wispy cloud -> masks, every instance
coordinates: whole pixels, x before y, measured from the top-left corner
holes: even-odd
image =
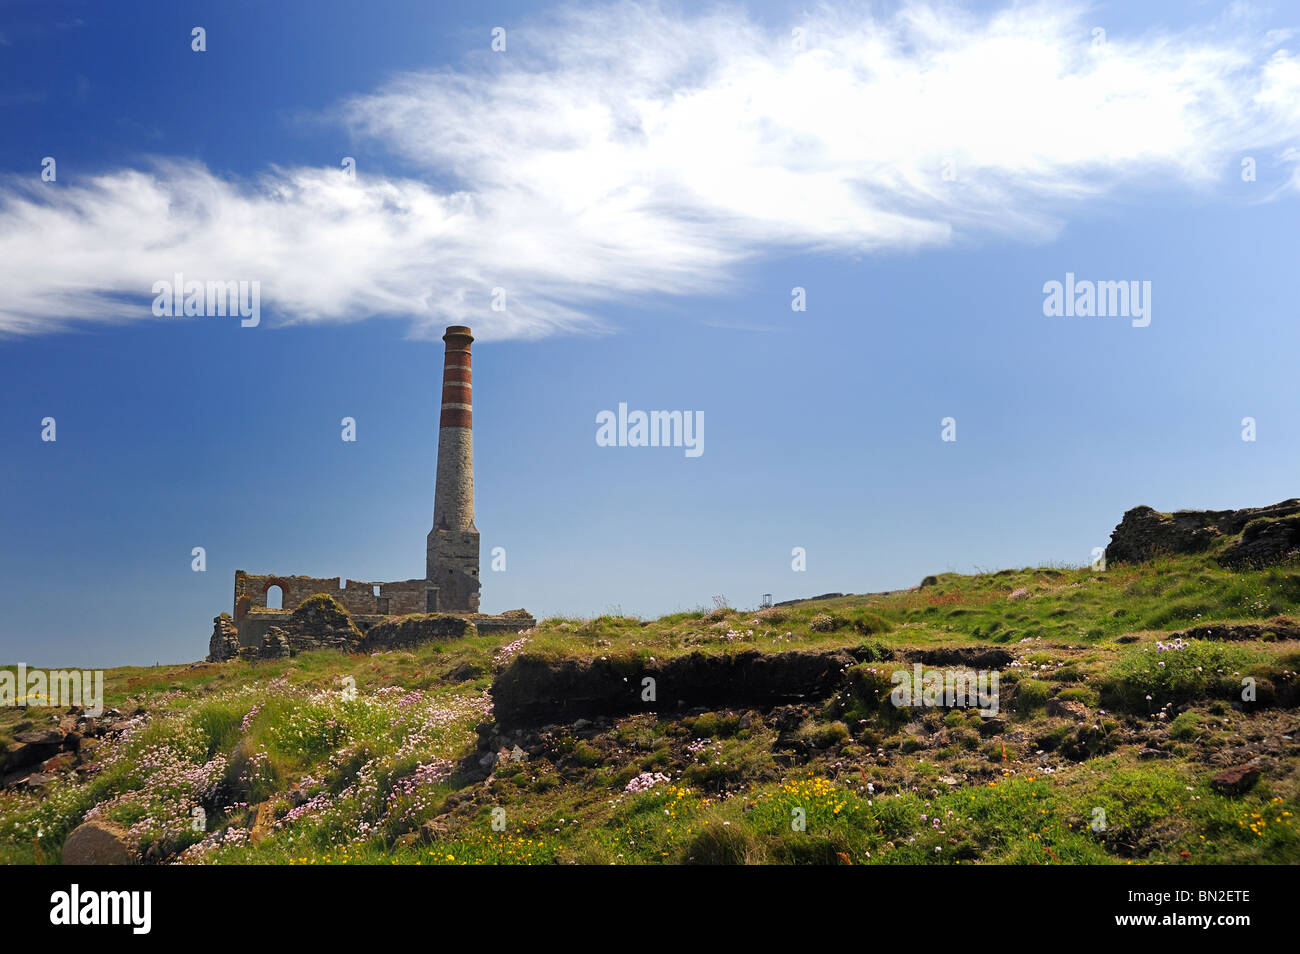
[[[1238,15],[1198,29],[1096,39],[1087,14],[1053,4],[979,15],[913,4],[886,18],[822,10],[773,29],[736,10],[684,17],[649,6],[579,9],[509,30],[508,52],[478,56],[465,68],[404,75],[338,107],[340,125],[402,158],[415,173],[398,178],[363,166],[353,181],[337,170],[270,168],[254,181],[236,181],[189,162],[106,173],[86,183],[5,181],[0,187],[0,331],[39,333],[71,320],[110,321],[149,316],[150,286],[178,271],[197,279],[260,279],[264,305],[280,321],[354,320],[378,315],[405,318],[423,335],[450,321],[470,321],[487,337],[532,336],[597,324],[601,303],[630,296],[722,292],[743,261],[791,250],[850,255],[942,245],[957,235],[1050,236],[1081,201],[1147,186],[1202,189],[1230,179],[1246,151],[1280,165],[1294,192],[1300,144],[1300,59],[1278,47],[1288,37]],[[506,289],[506,312],[489,309],[493,287]]]

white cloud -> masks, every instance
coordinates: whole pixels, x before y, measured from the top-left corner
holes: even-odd
[[[279,321],[354,320],[380,315],[410,319],[417,334],[435,334],[449,321],[469,321],[486,337],[533,336],[595,324],[603,300],[724,291],[741,261],[791,250],[846,254],[941,245],[960,235],[1050,236],[1082,200],[1152,185],[1204,189],[1235,176],[1240,156],[1252,152],[1286,166],[1300,159],[1300,59],[1278,47],[1288,32],[1259,33],[1249,17],[1227,17],[1210,27],[1136,36],[1111,35],[1096,49],[1087,14],[1054,6],[1017,7],[988,16],[914,4],[885,19],[821,10],[779,28],[760,25],[740,10],[687,17],[626,5],[565,12],[543,24],[511,28],[507,54],[482,53],[466,68],[405,75],[341,105],[336,117],[343,126],[404,160],[414,174],[388,177],[364,160],[354,182],[335,170],[271,168],[255,181],[232,181],[190,162],[111,172],[87,182],[5,181],[0,188],[0,332],[40,332],[69,321],[149,318],[150,286],[178,271],[193,279],[259,279],[265,309]],[[487,308],[495,286],[507,289],[507,313]],[[790,30],[805,30],[806,49],[794,50]]]

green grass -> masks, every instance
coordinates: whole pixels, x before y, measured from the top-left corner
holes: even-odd
[[[541,621],[521,652],[554,659],[608,657],[622,673],[679,655],[850,648],[864,661],[848,670],[846,691],[791,707],[792,716],[722,705],[710,711],[629,715],[603,727],[560,726],[531,739],[525,758],[498,764],[489,785],[462,778],[462,761],[473,755],[500,649],[517,636],[474,636],[364,657],[314,651],[280,661],[114,669],[106,674],[106,706],[148,713],[133,731],[100,749],[96,774],[57,780],[44,797],[0,792],[0,863],[56,863],[64,838],[90,811],[132,827],[149,860],[182,860],[240,864],[755,863],[835,864],[1300,862],[1294,821],[1300,782],[1294,726],[1300,646],[1282,641],[1206,642],[1160,651],[1170,631],[1210,622],[1241,622],[1300,615],[1300,571],[1293,565],[1231,573],[1205,554],[1105,570],[1049,567],[964,575],[944,573],[922,589],[749,611],[726,607],[643,620],[620,615]],[[1015,661],[1002,671],[1003,708],[991,723],[970,710],[897,709],[888,700],[905,653],[917,648],[1007,649]],[[1222,796],[1208,782],[1223,765],[1246,761],[1267,748],[1269,769],[1245,795]],[[0,744],[50,716],[34,708],[0,710]],[[249,837],[260,803],[277,821],[253,843]],[[643,793],[625,790],[643,772],[668,777]]]

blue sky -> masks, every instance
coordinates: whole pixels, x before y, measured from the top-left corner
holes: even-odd
[[[521,4],[98,4],[11,2],[0,14],[0,522],[0,660],[38,665],[109,665],[202,658],[214,615],[231,609],[234,569],[383,580],[421,576],[432,505],[443,326],[474,326],[477,523],[482,535],[485,611],[525,607],[537,614],[663,613],[712,603],[908,587],[930,572],[1089,561],[1127,507],[1250,507],[1297,495],[1300,449],[1296,272],[1300,106],[1295,9],[1260,5],[927,6],[568,7]],[[262,321],[153,317],[151,283],[173,275],[261,282]],[[1043,285],[1070,272],[1082,279],[1152,282],[1151,320],[1043,316]],[[595,416],[618,406],[703,412],[706,450],[597,446]],[[192,547],[206,547],[207,572],[191,572]],[[358,441],[340,440],[342,417],[357,419]],[[507,571],[491,572],[488,552],[505,547]],[[941,441],[941,418],[957,419],[957,441]],[[206,27],[207,51],[190,50],[194,25]],[[40,440],[44,417],[57,419],[57,442]],[[791,548],[806,548],[807,571],[791,570]],[[806,289],[807,311],[791,311],[793,287]],[[506,288],[506,312],[491,310],[492,288]],[[1257,441],[1240,439],[1245,416],[1257,419]],[[493,27],[506,28],[506,50],[490,50]],[[55,182],[40,179],[45,156],[57,160]]]

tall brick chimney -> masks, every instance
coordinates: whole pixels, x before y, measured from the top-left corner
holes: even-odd
[[[474,522],[471,355],[472,333],[468,326],[449,326],[443,336],[446,346],[444,363],[433,526],[427,537],[426,562],[427,612],[477,613],[479,609],[479,535]]]

